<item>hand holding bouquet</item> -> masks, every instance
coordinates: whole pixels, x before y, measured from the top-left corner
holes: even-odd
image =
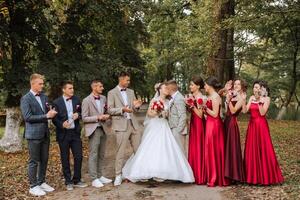
[[[191,108],[195,107],[195,98],[191,95],[189,94],[185,96],[185,102],[188,107]]]
[[[160,112],[164,111],[164,103],[160,100],[156,100],[158,101],[154,101],[151,107],[151,110],[153,110],[157,112],[158,113],[162,113]]]

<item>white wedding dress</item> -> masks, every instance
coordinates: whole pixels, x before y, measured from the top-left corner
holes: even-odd
[[[132,155],[126,163],[122,170],[123,178],[135,182],[142,180],[148,179],[155,178],[166,180],[171,180],[180,181],[186,183],[190,183],[194,182],[194,178],[192,170],[185,156],[180,147],[177,143],[172,133],[168,123],[167,119],[163,118],[155,117],[146,119],[145,128],[142,140],[136,154]],[[169,109],[168,108],[168,102],[165,103],[165,110]]]

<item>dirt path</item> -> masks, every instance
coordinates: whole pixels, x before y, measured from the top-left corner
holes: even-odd
[[[219,200],[224,199],[220,193],[223,190],[220,188],[209,188],[205,186],[199,186],[191,184],[173,183],[170,182],[166,183],[156,183],[153,182],[149,183],[140,183],[136,184],[130,183],[123,183],[120,187],[115,187],[111,184],[112,185],[106,185],[104,188],[98,189],[91,187],[80,189],[76,189],[72,191],[63,191],[54,193],[46,198],[52,200],[72,200],[76,199],[81,200],[137,200],[145,199],[150,200]]]

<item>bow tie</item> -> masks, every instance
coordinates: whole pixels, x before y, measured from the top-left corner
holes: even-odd
[[[36,93],[35,96],[40,96],[40,93]]]
[[[126,91],[126,88],[120,90],[122,93],[122,91]]]
[[[68,98],[67,97],[66,101],[72,100],[72,97]]]
[[[100,100],[100,96],[96,97],[95,95],[94,98],[96,100]]]

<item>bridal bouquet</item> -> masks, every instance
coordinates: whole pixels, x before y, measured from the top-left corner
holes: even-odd
[[[160,100],[156,100],[158,101],[154,101],[151,107],[151,110],[154,110],[158,113],[162,112],[164,109],[164,103]]]

